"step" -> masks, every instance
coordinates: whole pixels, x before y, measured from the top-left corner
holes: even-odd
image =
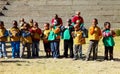
[[[69,15],[73,16],[75,13],[74,9],[72,12],[72,10],[68,11],[61,12],[61,10],[57,11],[50,10],[52,11],[44,10],[45,11],[41,10],[33,10],[35,11],[28,10],[30,11],[26,10],[7,10],[9,11],[4,11],[2,12],[6,15],[4,16],[29,16],[27,15],[32,16],[40,16],[38,17],[47,16],[51,16],[55,14],[56,13],[62,16],[71,16]],[[103,10],[98,10],[100,11],[93,10],[95,11],[91,10],[81,10],[81,15],[92,16],[96,15],[95,16],[99,15],[110,16],[118,15],[119,17],[120,13],[120,10],[115,10],[117,11],[113,10],[115,11],[111,10],[107,10],[109,11]]]
[[[74,11],[63,11],[65,12],[57,11],[37,11],[39,10],[33,11],[28,11],[24,10],[26,11],[6,11],[2,12],[6,15],[4,16],[39,16],[40,17],[45,16],[49,16],[50,15],[51,16],[57,13],[58,15],[67,16],[71,15],[71,17],[73,13],[74,15]]]

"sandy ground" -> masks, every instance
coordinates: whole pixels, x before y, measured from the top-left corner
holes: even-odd
[[[119,39],[120,41],[119,37],[116,37],[115,39],[116,45],[114,51],[114,58],[115,58],[114,62],[110,61],[104,61],[103,58],[104,52],[104,48],[102,43],[100,40],[99,47],[98,56],[98,60],[96,61],[88,61],[80,60],[74,61],[70,58],[59,58],[61,59],[46,58],[44,57],[45,55],[42,42],[41,40],[40,47],[41,49],[40,54],[40,58],[28,59],[21,59],[17,58],[15,59],[11,59],[11,51],[10,53],[11,48],[7,48],[7,51],[9,51],[8,56],[9,54],[9,58],[7,60],[3,59],[0,59],[0,74],[120,74],[120,46],[119,46],[120,44]],[[87,40],[87,44],[83,45],[83,54],[86,54],[89,42]],[[63,43],[61,40],[61,48],[60,46],[61,52],[61,56],[63,52]]]

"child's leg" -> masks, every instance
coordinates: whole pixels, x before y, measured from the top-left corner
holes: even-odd
[[[20,57],[20,42],[18,42],[20,41],[16,42],[16,49],[17,57]]]
[[[7,57],[6,46],[5,47],[5,42],[2,42],[2,52],[4,57]]]
[[[52,53],[52,55],[55,59],[55,48],[53,40],[50,44]]]
[[[44,43],[43,41],[44,48],[45,54],[46,52],[46,58],[48,56],[47,49],[47,43]]]
[[[15,58],[15,50],[16,46],[15,48],[15,42],[11,42],[12,52],[12,58]]]
[[[3,56],[2,51],[2,42],[0,42],[0,58],[4,57]]]
[[[64,40],[64,57],[68,57],[68,42]]]
[[[51,51],[50,46],[50,42],[48,42],[47,49],[49,58],[51,55]]]
[[[110,60],[113,60],[113,47],[109,47],[109,48]]]
[[[86,61],[89,60],[91,53],[93,46],[94,42],[92,41],[90,41],[88,51],[87,49]]]
[[[97,58],[98,46],[98,41],[94,41],[93,52],[93,60],[96,60]]]
[[[32,57],[35,57],[35,43],[33,41],[32,46]]]
[[[57,59],[60,55],[59,46],[59,41],[55,41],[54,43],[55,49],[55,55]]]
[[[24,55],[25,49],[25,44],[22,44],[22,49],[20,51],[20,57],[21,59]]]
[[[31,52],[30,48],[31,44],[29,43],[26,44],[27,48],[27,58],[30,58],[31,56]]]
[[[81,60],[82,58],[82,45],[79,45],[78,51],[80,55]]]
[[[60,55],[60,51],[59,48],[60,44],[60,40],[56,42],[57,44],[57,48],[56,46],[57,52],[57,57],[61,56]]]
[[[108,52],[109,48],[105,46],[105,50],[104,57],[105,55],[104,59],[107,60],[108,60]]]
[[[39,57],[39,42],[36,42],[36,56]]]
[[[68,47],[70,50],[70,56],[72,59],[74,55],[73,52],[73,42],[69,42]]]
[[[74,59],[77,60],[78,56],[78,52],[79,46],[78,45],[74,45]]]

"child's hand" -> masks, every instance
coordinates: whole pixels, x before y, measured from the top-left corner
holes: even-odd
[[[0,36],[0,38],[3,38],[5,36]]]

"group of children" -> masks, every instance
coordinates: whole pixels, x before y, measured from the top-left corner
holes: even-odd
[[[115,36],[115,32],[109,28],[111,27],[111,26],[109,22],[105,22],[104,24],[104,28],[103,32],[97,25],[98,25],[98,21],[96,18],[92,20],[92,24],[88,30],[84,27],[84,23],[79,20],[77,20],[74,22],[70,19],[67,20],[67,24],[65,25],[61,25],[59,20],[56,19],[52,21],[53,23],[51,26],[49,23],[45,23],[44,26],[44,30],[41,30],[37,22],[33,22],[33,20],[30,21],[30,23],[26,23],[23,18],[21,21],[20,26],[19,28],[18,25],[17,21],[13,21],[12,29],[11,27],[10,30],[6,30],[6,29],[4,26],[4,22],[2,21],[0,21],[0,57],[4,57],[7,58],[6,47],[5,42],[6,44],[7,38],[9,35],[12,49],[12,58],[23,58],[24,56],[25,48],[27,48],[27,58],[34,57],[39,57],[39,47],[40,43],[39,43],[41,39],[43,40],[44,48],[46,53],[46,57],[50,57],[51,56],[54,58],[59,58],[60,56],[60,48],[59,50],[60,43],[60,39],[63,39],[64,41],[64,57],[67,58],[68,56],[68,49],[70,49],[70,58],[72,58],[75,60],[80,59],[78,58],[83,59],[82,54],[82,45],[86,43],[85,38],[87,38],[88,36],[89,42],[89,46],[87,52],[86,59],[85,59],[86,61],[90,60],[90,56],[92,51],[93,51],[93,60],[96,60],[97,58],[98,44],[100,39],[103,37],[103,41],[105,48],[105,55],[104,59],[107,60],[108,60],[108,51],[110,55],[110,60],[113,60],[113,48],[115,44],[113,37]],[[20,49],[20,41],[22,44],[22,49]],[[52,52],[52,56],[51,54]]]

